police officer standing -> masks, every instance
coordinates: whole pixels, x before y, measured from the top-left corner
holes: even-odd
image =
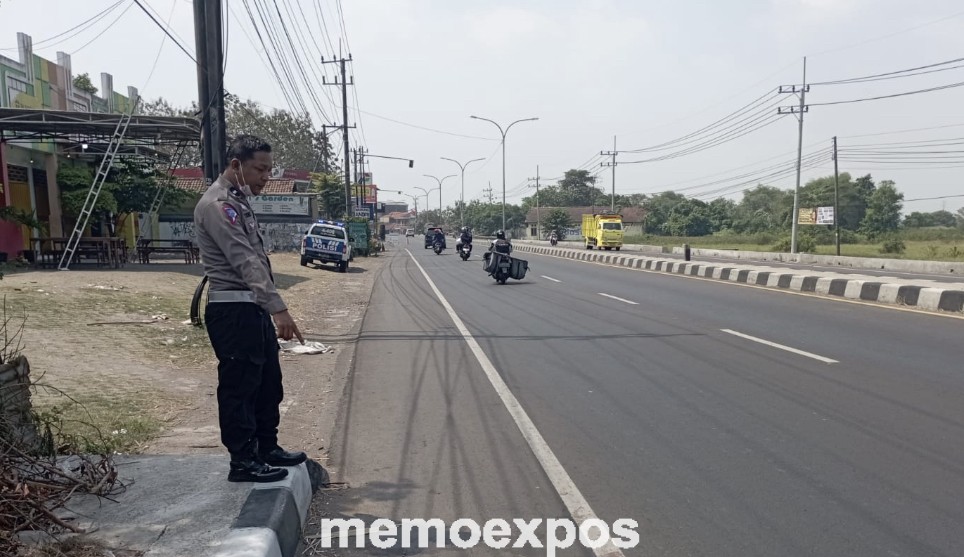
[[[289,339],[296,337],[303,343],[302,335],[276,289],[269,261],[249,197],[258,195],[266,185],[273,164],[270,145],[252,135],[241,135],[231,140],[227,152],[228,167],[206,191],[194,210],[196,237],[210,289],[205,314],[206,327],[219,363],[217,392],[221,438],[231,457],[228,480],[235,482],[270,482],[286,478],[288,471],[281,467],[298,465],[307,459],[306,453],[285,451],[278,445],[279,405],[283,398],[282,376],[277,338]]]

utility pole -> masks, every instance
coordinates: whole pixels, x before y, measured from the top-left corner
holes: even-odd
[[[809,107],[805,103],[805,94],[810,90],[806,82],[806,56],[803,60],[803,82],[801,86],[792,85],[779,87],[779,93],[789,93],[798,94],[800,99],[799,107],[778,107],[778,114],[795,114],[799,121],[798,136],[798,155],[796,167],[796,182],[795,186],[792,219],[791,246],[791,254],[797,253],[797,242],[799,207],[799,192],[801,177],[802,149],[804,116]]]
[[[836,255],[840,257],[840,228],[839,205],[839,179],[838,168],[837,145],[837,137],[833,136],[833,150],[834,172],[834,176],[835,180],[834,185],[834,223],[835,237]]]
[[[199,101],[202,131],[202,152],[204,163],[204,175],[208,184],[212,182],[225,170],[226,144],[224,104],[222,35],[222,5],[221,0],[194,0],[194,13]]]
[[[489,204],[495,203],[494,202],[494,193],[491,186],[491,182],[489,180],[488,184],[488,188],[482,191],[484,195],[487,199]]]
[[[366,171],[365,166],[364,157],[367,151],[364,147],[359,147],[357,150],[357,156],[355,177],[355,181],[357,186],[356,193],[356,207],[365,207],[365,198],[367,191],[367,182],[365,178]]]
[[[345,181],[345,193],[346,197],[345,208],[345,217],[351,216],[351,160],[349,156],[350,151],[348,129],[355,127],[348,125],[347,85],[353,85],[353,75],[349,82],[346,73],[346,62],[353,60],[350,54],[347,59],[343,58],[336,60],[327,61],[322,57],[321,64],[334,63],[340,64],[341,82],[339,83],[337,76],[334,84],[328,84],[324,75],[323,77],[323,85],[340,85],[342,90],[342,97],[343,119],[341,127],[343,132],[344,165]]]
[[[541,224],[540,205],[539,196],[540,180],[539,165],[537,165],[537,172],[535,178],[529,178],[530,181],[534,180],[536,184],[536,191],[537,189],[536,198],[537,222],[537,239],[542,239],[541,228]]]
[[[323,166],[323,172],[327,174],[329,166],[328,154],[329,148],[329,141],[327,131],[328,126],[324,124],[322,125],[323,131],[322,156]],[[317,173],[317,166],[315,170]]]
[[[601,151],[601,155],[606,156],[612,156],[612,161],[608,163],[602,161],[601,166],[605,167],[607,166],[612,167],[612,183],[611,206],[611,211],[615,214],[615,202],[614,204],[615,196],[615,172],[617,164],[616,159],[618,152],[616,149],[616,136],[614,135],[613,151]]]

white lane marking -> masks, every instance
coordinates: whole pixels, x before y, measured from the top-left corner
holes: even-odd
[[[840,362],[836,360],[794,348],[741,333],[730,329],[721,329],[721,331],[743,338],[769,346],[807,357],[826,363],[831,364]]]
[[[638,305],[638,303],[633,301],[607,294],[603,293],[596,293],[599,295],[622,302],[633,305]]]
[[[411,252],[406,250],[421,272],[468,345],[505,406],[576,523],[580,524],[588,520],[598,518],[567,472],[546,442],[530,418],[458,315]],[[606,545],[592,550],[597,557],[624,557],[623,553],[609,541]]]
[[[558,283],[561,283],[562,281],[545,275],[541,275],[541,279],[542,278]]]

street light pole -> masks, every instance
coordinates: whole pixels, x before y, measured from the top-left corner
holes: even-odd
[[[442,215],[442,185],[446,179],[451,178],[457,175],[449,175],[444,177],[440,179],[438,177],[431,175],[425,174],[422,176],[433,178],[438,183],[440,208],[439,209],[439,221],[438,225],[441,225]]]
[[[415,215],[416,221],[418,217],[417,196],[410,194],[404,192],[399,190],[383,190],[383,191],[395,193],[409,197],[413,200],[415,207]]]
[[[460,167],[461,175],[461,189],[459,213],[460,221],[460,228],[465,227],[464,220],[464,173],[467,166],[473,162],[482,161],[486,159],[480,158],[471,160],[463,164],[454,159],[443,157],[439,158],[453,162],[454,162]]]
[[[538,117],[528,118],[517,120],[509,124],[504,131],[498,123],[492,120],[472,115],[470,118],[487,121],[494,124],[499,129],[502,139],[502,188],[503,192],[502,201],[502,230],[505,231],[505,204],[506,182],[505,170],[506,166],[505,151],[505,138],[510,128],[517,123],[527,121],[534,121],[539,119]]]
[[[413,188],[422,191],[425,196],[426,201],[425,202],[425,212],[429,211],[428,198],[429,193],[441,188],[434,188],[427,190],[423,188],[417,186]]]

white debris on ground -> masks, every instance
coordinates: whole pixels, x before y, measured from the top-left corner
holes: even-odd
[[[317,341],[307,341],[303,344],[302,344],[296,340],[286,341],[279,339],[279,345],[282,351],[295,354],[323,354],[328,352],[332,349]]]

